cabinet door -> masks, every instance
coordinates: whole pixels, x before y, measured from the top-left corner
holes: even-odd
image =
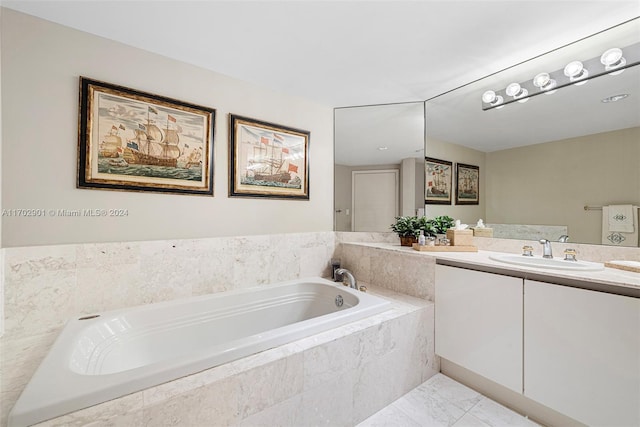
[[[640,299],[525,280],[524,377],[524,395],[590,426],[640,426]]]
[[[523,279],[439,265],[436,265],[435,300],[435,353],[446,359],[522,394],[522,309]]]

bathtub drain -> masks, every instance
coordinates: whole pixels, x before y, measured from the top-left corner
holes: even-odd
[[[335,303],[337,307],[341,307],[343,304],[343,297],[341,295],[337,295],[335,299]]]

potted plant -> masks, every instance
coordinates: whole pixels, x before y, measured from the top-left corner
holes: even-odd
[[[423,230],[426,237],[432,236],[435,237],[437,233],[437,231],[434,223],[433,220],[428,220],[425,216],[418,218],[418,231]]]
[[[452,217],[446,215],[434,217],[432,220],[430,220],[435,230],[436,234],[445,234],[448,229],[453,227],[455,223],[454,219]]]
[[[417,235],[419,235],[420,227],[420,222],[417,216],[401,216],[395,218],[396,222],[390,226],[391,230],[398,234],[401,242],[401,246],[412,246],[412,244],[417,242]]]

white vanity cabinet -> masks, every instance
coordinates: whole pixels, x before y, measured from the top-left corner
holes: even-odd
[[[524,314],[524,395],[590,426],[640,426],[640,299],[550,284],[525,279]]]
[[[522,394],[522,335],[523,279],[441,265],[436,265],[435,278],[435,351],[437,355],[479,374],[517,392]]]

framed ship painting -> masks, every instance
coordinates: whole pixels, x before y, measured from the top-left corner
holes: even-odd
[[[456,205],[479,205],[479,168],[478,166],[456,163],[456,197],[455,201]]]
[[[425,157],[425,204],[451,204],[452,198],[452,171],[453,163],[448,161]]]
[[[229,150],[230,158],[229,197],[259,197],[309,200],[309,148],[310,132],[230,114],[230,145]]]
[[[200,106],[111,84],[80,77],[80,98],[77,188],[131,191],[144,191],[204,195],[213,195],[213,139],[215,123],[215,109]]]

